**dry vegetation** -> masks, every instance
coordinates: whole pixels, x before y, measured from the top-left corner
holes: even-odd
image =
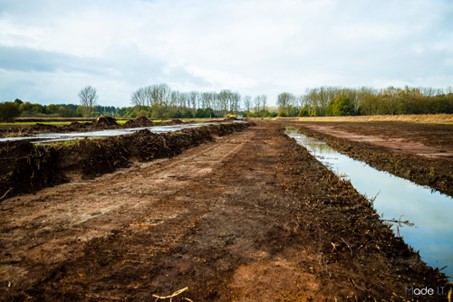
[[[434,124],[453,124],[453,114],[436,114],[434,115],[382,115],[360,116],[348,116],[326,117],[305,117],[295,118],[292,120],[303,122],[384,122],[388,121],[407,122],[421,123]]]

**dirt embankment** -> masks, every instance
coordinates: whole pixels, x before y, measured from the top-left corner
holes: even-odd
[[[117,120],[111,117],[101,116],[93,120],[91,119],[70,119],[71,123],[68,125],[63,124],[59,125],[45,124],[46,121],[50,122],[54,121],[67,122],[67,120],[55,118],[55,119],[34,120],[20,119],[24,122],[36,122],[36,125],[27,125],[15,124],[0,127],[0,137],[18,137],[29,136],[41,133],[59,133],[95,131],[107,129],[117,129],[143,127],[160,126],[177,125],[187,123],[195,123],[195,120],[188,121],[184,122],[179,119],[173,119],[166,121],[152,122],[154,121],[144,117],[128,120],[126,123],[122,124],[117,123]],[[223,119],[209,119],[213,122],[218,122],[229,121]]]
[[[284,135],[282,126],[264,123],[244,131],[192,149],[174,158],[126,169],[102,176],[93,181],[82,181],[46,189],[36,194],[12,198],[0,205],[0,244],[1,248],[0,277],[0,300],[71,301],[155,301],[155,295],[164,296],[189,287],[172,301],[241,301],[414,301],[420,298],[410,293],[410,288],[444,288],[444,294],[431,296],[427,300],[445,299],[449,288],[445,276],[424,264],[417,253],[413,251],[384,224],[365,198],[357,193],[348,182],[343,182],[310,155],[306,150]]]
[[[348,155],[355,159],[365,162],[376,168],[410,180],[418,184],[433,188],[448,195],[453,196],[453,125],[438,125],[386,122],[384,123],[314,123],[294,124],[300,132],[325,142],[338,151]]]
[[[163,134],[154,134],[147,130],[143,130],[131,135],[122,136],[104,139],[85,139],[69,145],[65,144],[35,145],[29,142],[9,142],[0,144],[0,169],[3,173],[0,177],[0,201],[6,197],[10,197],[22,193],[30,193],[47,186],[63,183],[74,177],[91,178],[102,174],[111,172],[119,168],[128,167],[133,160],[147,161],[159,158],[172,157],[191,147],[196,146],[204,142],[213,140],[213,136],[221,136],[245,129],[252,124],[242,123],[235,124],[220,124]]]

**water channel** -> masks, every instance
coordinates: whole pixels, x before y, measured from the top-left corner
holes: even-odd
[[[451,282],[453,278],[453,220],[451,216],[453,212],[453,198],[435,191],[430,188],[417,185],[408,180],[394,176],[386,172],[376,170],[365,163],[355,160],[336,151],[323,142],[319,141],[298,133],[293,129],[288,129],[286,133],[304,147],[321,162],[340,177],[348,179],[358,192],[370,199],[375,198],[373,204],[375,209],[381,216],[383,220],[409,221],[415,225],[393,223],[392,227],[395,233],[401,235],[405,242],[419,252],[423,260],[431,266],[439,268],[448,276]]]
[[[100,137],[108,137],[132,134],[133,133],[144,129],[148,129],[149,131],[157,134],[162,133],[173,132],[185,129],[201,127],[211,125],[216,123],[198,123],[196,124],[183,124],[164,126],[158,126],[134,128],[113,129],[96,131],[86,132],[57,133],[42,133],[31,136],[23,137],[16,137],[0,138],[0,142],[15,141],[30,141],[34,143],[47,143],[71,140],[78,139]]]

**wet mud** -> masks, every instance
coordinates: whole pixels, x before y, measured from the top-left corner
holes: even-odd
[[[415,183],[432,188],[453,197],[453,125],[443,125],[421,124],[394,122],[385,123],[313,123],[295,124],[299,131],[304,134],[325,142],[336,150],[357,160],[363,161],[379,170],[386,171],[397,176],[410,180]]]
[[[74,121],[67,125],[51,125],[38,122],[34,125],[30,126],[15,125],[9,126],[0,126],[0,137],[16,137],[29,136],[41,133],[57,133],[80,132],[85,132],[101,130],[131,128],[140,127],[163,126],[185,124],[181,119],[172,119],[168,121],[163,121],[155,122],[145,117],[140,117],[135,119],[129,120],[124,124],[118,124],[115,118],[105,116],[101,116],[92,121],[88,120]],[[20,121],[27,121],[34,122],[34,120],[29,120],[23,119]],[[191,123],[196,121],[189,121],[186,123]],[[224,120],[214,120],[220,122]],[[59,119],[60,122],[65,120]]]
[[[0,204],[0,244],[1,248],[0,277],[0,301],[155,301],[157,296],[167,296],[184,289],[173,301],[444,301],[451,286],[441,272],[426,265],[417,253],[410,248],[383,223],[367,199],[357,193],[350,183],[342,181],[284,133],[284,127],[269,123],[260,123],[254,127],[193,148],[170,159],[125,169],[87,181],[45,189],[35,194],[11,198]],[[409,289],[426,288],[443,289],[432,296],[418,297]]]
[[[148,161],[159,158],[172,157],[190,148],[205,142],[213,140],[214,136],[221,136],[230,134],[234,132],[243,130],[251,125],[246,123],[238,124],[221,124],[198,128],[182,130],[174,133],[155,134],[145,129],[130,135],[101,139],[85,139],[68,143],[57,143],[45,145],[34,145],[29,142],[6,142],[0,144],[0,169],[2,173],[0,177],[0,200],[22,193],[31,193],[45,187],[64,183],[75,177],[91,178],[123,168],[128,167],[132,161]],[[109,122],[103,121],[103,129]]]

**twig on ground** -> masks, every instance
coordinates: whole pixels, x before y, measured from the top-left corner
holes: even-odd
[[[14,187],[10,187],[10,189],[9,189],[5,192],[3,196],[0,197],[0,201],[4,199],[7,195],[13,188]]]
[[[340,239],[346,244],[349,249],[351,253],[351,257],[353,257],[353,252],[349,244],[342,238]]]
[[[157,299],[154,301],[161,300],[170,299],[170,302],[172,302],[173,298],[188,290],[188,287],[186,287],[179,290],[168,296],[161,296],[154,294],[152,296]],[[191,301],[190,299],[184,298],[185,299],[189,301]]]

